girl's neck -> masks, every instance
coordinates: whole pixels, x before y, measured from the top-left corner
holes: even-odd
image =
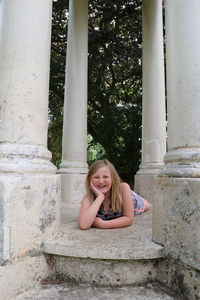
[[[105,210],[109,210],[111,207],[111,200],[110,195],[106,196],[106,194],[103,202],[103,209]]]

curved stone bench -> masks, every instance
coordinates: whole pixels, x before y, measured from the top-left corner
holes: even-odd
[[[79,282],[101,285],[114,286],[118,286],[143,283],[152,280],[156,279],[156,267],[158,263],[164,256],[164,251],[163,247],[152,242],[151,237],[152,228],[151,221],[152,217],[151,210],[143,215],[135,217],[132,227],[107,230],[92,228],[82,232],[78,227],[76,219],[63,224],[62,231],[59,237],[44,242],[43,247],[43,251],[49,255],[53,269],[53,273],[59,276]]]

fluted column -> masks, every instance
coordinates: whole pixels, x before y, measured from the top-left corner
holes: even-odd
[[[168,102],[168,151],[165,157],[165,167],[163,171],[164,175],[175,177],[200,177],[200,135],[199,131],[200,113],[200,90],[199,86],[200,76],[200,22],[197,11],[200,11],[200,2],[195,0],[189,1],[184,0],[183,2],[177,1],[167,2],[166,7],[166,27],[167,37],[166,41],[167,51],[167,70]]]
[[[68,35],[67,50],[66,73],[65,91],[64,114],[63,136],[62,157],[62,161],[59,172],[63,174],[62,176],[63,198],[64,202],[80,202],[84,192],[84,187],[85,175],[88,169],[87,166],[87,74],[88,62],[87,58],[88,54],[88,0],[70,0],[69,5],[69,12]]]
[[[143,49],[142,53],[143,65],[143,95],[142,102],[143,106],[142,113],[142,162],[136,176],[136,189],[140,194],[144,193],[145,188],[148,180],[151,187],[151,181],[152,175],[155,176],[163,165],[163,160],[166,150],[166,130],[165,107],[165,93],[164,70],[163,36],[162,9],[162,0],[143,0]],[[150,190],[148,186],[146,190]]]
[[[0,101],[1,105],[0,110],[0,171],[10,173],[10,172],[23,173],[56,173],[56,168],[50,163],[51,155],[47,148],[48,108],[49,78],[50,47],[51,33],[51,20],[52,2],[48,0],[42,1],[38,0],[34,1],[19,0],[7,1],[2,0],[0,6],[1,19],[0,30]]]

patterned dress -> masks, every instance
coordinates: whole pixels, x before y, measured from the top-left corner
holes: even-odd
[[[132,190],[131,192],[133,201],[134,203],[134,215],[138,215],[144,212],[144,199],[141,197],[136,193]],[[123,215],[123,211],[121,210],[117,212],[113,212],[111,208],[110,209],[106,211],[102,209],[99,210],[97,216],[104,220],[109,220],[117,218],[122,216]]]

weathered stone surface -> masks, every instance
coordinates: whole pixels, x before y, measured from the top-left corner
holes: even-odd
[[[68,283],[66,284],[53,285],[47,284],[49,285],[38,286],[34,289],[28,291],[10,300],[42,300],[46,299],[51,300],[59,299],[66,300],[100,300],[109,299],[116,300],[120,299],[131,300],[178,300],[184,300],[174,292],[169,290],[162,286],[155,283],[142,286],[114,288],[104,287],[100,287],[92,286],[84,284],[76,285]]]
[[[145,174],[138,174],[138,172],[136,176],[135,174],[135,184],[134,188],[135,192],[139,194],[141,196],[147,200],[148,200],[148,202],[152,204],[153,203],[154,191],[154,179],[158,176],[156,175],[149,174],[143,175]]]
[[[62,232],[58,238],[56,237],[52,239],[44,241],[43,249],[46,253],[71,257],[105,259],[137,259],[153,259],[163,257],[163,247],[152,242],[152,209],[142,215],[136,216],[134,218],[133,225],[129,227],[109,230],[104,229],[91,228],[85,231],[79,229],[77,222],[78,212],[78,205],[75,212],[72,211],[73,205],[68,205],[62,204],[62,212],[65,217],[61,220],[68,223],[62,225]]]
[[[61,175],[62,185],[62,201],[68,204],[72,203],[75,204],[80,204],[82,199],[86,192],[85,191],[85,184],[86,174],[62,174],[62,169],[58,171]],[[67,170],[66,168],[65,171]]]
[[[33,257],[29,256],[22,259],[18,259],[14,264],[8,264],[4,266],[0,266],[0,300],[8,300],[12,297],[14,297],[18,294],[38,284],[42,280],[51,274],[51,270],[49,266],[46,262],[46,258],[42,255]]]
[[[132,226],[125,228],[106,230],[94,228],[84,231],[80,230],[77,223],[78,205],[74,211],[72,209],[73,205],[62,204],[63,221],[62,234],[57,238],[44,241],[43,248],[45,253],[54,255],[52,259],[55,274],[61,274],[67,278],[72,278],[77,281],[105,285],[119,285],[146,282],[155,278],[156,274],[156,260],[163,257],[164,253],[162,247],[152,242],[152,236],[151,221],[152,215],[151,210],[135,218]]]
[[[0,239],[1,243],[0,254],[0,299],[6,300],[23,290],[32,287],[42,279],[46,278],[51,272],[48,264],[41,251],[41,246],[43,239],[47,239],[59,233],[60,227],[60,198],[61,194],[60,181],[60,175],[51,175],[37,174],[33,175],[23,174],[2,174],[0,177],[0,205],[1,209],[0,216],[0,222],[2,226],[0,229]]]
[[[53,262],[55,273],[64,278],[73,280],[78,283],[87,283],[102,286],[119,286],[135,284],[141,284],[156,279],[156,260],[123,260],[119,258],[115,260],[97,259],[84,259],[58,256],[54,256]]]
[[[196,147],[196,148],[191,147],[187,148],[183,147],[179,149],[174,149],[166,153],[164,160],[165,160],[165,165],[161,173],[170,177],[196,178],[200,177],[200,147]]]
[[[75,257],[105,259],[136,259],[134,260],[143,259],[150,259],[159,258],[163,256],[163,248],[159,245],[156,244],[151,241],[151,236],[149,239],[145,239],[145,232],[140,232],[142,236],[140,238],[139,233],[134,235],[134,227],[120,230],[114,229],[111,231],[92,229],[89,231],[80,231],[75,222],[71,223],[73,224],[68,224],[67,230],[61,238],[57,239],[44,241],[44,245],[43,250],[48,253],[57,255],[61,255]]]
[[[177,259],[181,261],[185,264],[195,269],[200,270],[200,230],[199,232],[200,224],[200,179],[184,178],[157,178],[155,181],[155,193],[153,209],[153,240],[158,243],[164,245],[167,254],[174,259]]]
[[[167,286],[176,290],[182,295],[185,300],[199,300],[200,298],[200,273],[199,271],[189,267],[177,260],[173,260],[165,259],[158,265],[157,270],[157,279],[160,283],[161,282]]]
[[[60,228],[60,175],[19,175],[5,174],[0,176],[0,200],[2,211],[1,210],[0,221],[2,225],[0,232],[1,248],[0,257],[1,263],[2,263],[8,260],[13,261],[21,257],[26,256],[28,252],[40,247],[43,239],[47,239],[59,232]]]
[[[0,165],[1,173],[15,173],[19,174],[30,173],[34,173],[55,174],[57,169],[50,161],[52,156],[49,150],[45,146],[31,145],[5,142],[1,142],[0,147]]]

